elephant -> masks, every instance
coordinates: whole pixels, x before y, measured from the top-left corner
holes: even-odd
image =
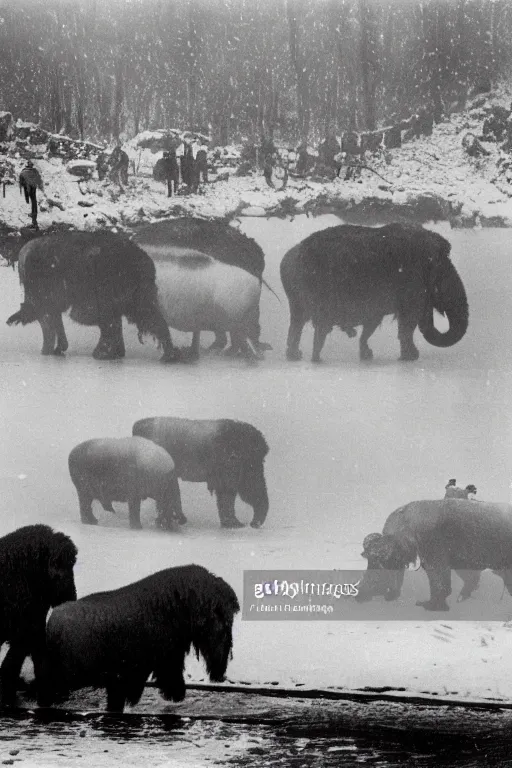
[[[174,249],[189,249],[206,254],[227,265],[238,267],[262,281],[265,264],[263,251],[257,243],[224,221],[211,221],[190,217],[183,217],[175,219],[156,222],[140,229],[132,239],[157,262],[167,256]],[[267,344],[260,341],[259,306],[257,307],[250,330],[250,338],[255,348],[261,351],[272,348]],[[225,349],[227,342],[226,331],[218,329],[215,333],[216,338],[210,349]]]
[[[141,501],[152,497],[156,502],[158,515],[156,523],[159,528],[172,529],[178,524],[186,522],[182,509],[180,491],[174,462],[167,452],[153,442],[142,437],[127,437],[123,438],[99,438],[86,441],[78,445],[70,452],[68,462],[70,475],[77,491],[82,523],[95,525],[99,522],[92,512],[92,500],[99,500],[104,510],[114,513],[112,501],[128,502],[130,529],[141,529],[140,512]]]
[[[219,518],[222,528],[239,528],[244,526],[236,517],[234,505],[237,494],[253,508],[252,528],[262,527],[268,513],[269,503],[264,473],[264,460],[269,450],[263,435],[251,424],[230,419],[210,420],[196,420],[167,417],[155,417],[139,420],[133,425],[132,433],[152,440],[167,451],[173,459],[178,478],[191,482],[206,482],[209,491],[216,494]]]
[[[242,269],[222,263],[211,256],[195,250],[169,248],[165,259],[155,260],[158,301],[162,315],[169,326],[178,330],[193,333],[192,345],[187,354],[188,359],[197,359],[199,354],[201,330],[230,332],[231,338],[231,348],[225,353],[234,356],[240,353],[249,360],[259,359],[262,355],[250,342],[250,334],[258,315],[261,290],[261,280]]]
[[[334,226],[312,234],[286,253],[280,265],[281,279],[289,301],[290,317],[286,356],[289,361],[303,358],[299,348],[303,327],[310,319],[314,327],[312,362],[320,362],[320,354],[328,334],[338,325],[350,338],[356,335],[355,326],[364,326],[359,342],[360,360],[370,360],[374,356],[367,342],[387,314],[395,314],[398,320],[398,335],[401,351],[400,359],[406,361],[418,360],[419,354],[413,340],[414,329],[418,326],[426,341],[437,347],[450,347],[462,339],[468,327],[468,306],[464,286],[449,258],[451,244],[440,235],[416,226],[394,223],[377,228],[351,225]],[[449,318],[449,329],[443,334],[435,328],[433,320],[434,309]]]
[[[84,325],[99,325],[100,339],[93,353],[94,358],[101,360],[123,358],[125,353],[122,331],[122,317],[137,325],[140,341],[143,334],[151,334],[163,348],[162,362],[174,362],[180,358],[179,351],[173,347],[169,330],[158,305],[155,267],[150,257],[134,243],[125,238],[110,232],[69,232],[62,234],[45,236],[30,241],[22,247],[19,256],[19,276],[25,290],[25,300],[19,311],[8,318],[7,324],[26,324],[39,320],[43,333],[42,355],[61,355],[69,348],[61,315],[69,309],[72,320]]]
[[[388,602],[397,599],[401,592],[406,567],[416,563],[426,571],[430,587],[430,599],[416,603],[431,611],[448,611],[449,607],[446,600],[451,593],[451,570],[455,570],[463,581],[463,587],[458,597],[459,601],[467,599],[478,586],[481,570],[490,569],[502,578],[508,591],[512,594],[512,505],[464,499],[448,499],[414,501],[392,512],[386,520],[382,534],[373,533],[364,538],[362,555],[368,560],[368,567],[355,600],[363,602],[382,594]]]

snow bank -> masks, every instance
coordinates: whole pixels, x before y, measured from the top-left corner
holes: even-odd
[[[221,181],[211,174],[211,182],[201,188],[199,194],[167,199],[165,186],[154,182],[151,177],[153,166],[162,153],[162,141],[171,136],[179,140],[182,135],[177,131],[145,131],[123,146],[132,161],[129,185],[123,190],[108,182],[88,182],[86,187],[69,178],[62,160],[42,158],[36,161],[44,179],[48,197],[61,200],[63,211],[49,204],[42,212],[39,221],[41,229],[64,224],[80,229],[106,225],[128,227],[160,218],[178,215],[190,215],[210,218],[244,216],[287,216],[305,212],[315,214],[331,211],[345,218],[373,216],[391,218],[399,215],[423,221],[447,219],[454,226],[512,226],[512,200],[506,178],[498,174],[497,163],[501,151],[496,144],[486,143],[490,156],[473,159],[463,150],[462,139],[467,131],[480,133],[483,111],[479,109],[452,116],[451,120],[437,125],[431,137],[417,139],[367,161],[372,170],[362,168],[359,179],[345,180],[341,178],[326,182],[290,178],[285,191],[269,189],[261,175],[240,177],[232,175]],[[29,211],[15,186],[7,189],[0,211],[0,222],[12,229],[28,224]],[[220,165],[239,162],[240,148],[233,146],[214,150],[211,154]],[[24,161],[20,156],[13,158],[16,174],[20,171]],[[32,130],[37,127],[18,121],[16,129]],[[84,199],[88,210],[84,212]]]

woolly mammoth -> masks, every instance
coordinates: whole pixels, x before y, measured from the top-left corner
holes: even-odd
[[[34,666],[36,685],[39,685],[43,652],[45,643],[45,631],[46,617],[49,609],[63,602],[75,600],[76,594],[73,571],[76,560],[77,550],[72,541],[63,533],[55,532],[46,525],[31,525],[16,530],[0,539],[0,644],[9,643],[9,649],[0,668],[0,704],[11,705],[15,702],[17,686],[22,665],[26,656],[31,656]]]
[[[387,519],[382,534],[372,533],[364,539],[362,555],[368,560],[368,569],[359,588],[358,601],[365,601],[382,594],[386,600],[395,600],[400,596],[405,568],[418,561],[427,573],[430,587],[430,599],[419,603],[427,610],[448,611],[446,599],[451,593],[451,570],[455,570],[464,583],[458,600],[467,599],[478,586],[480,571],[490,569],[502,577],[507,590],[512,594],[512,505],[460,499],[439,500],[412,502],[392,512]]]
[[[114,513],[112,501],[128,502],[130,527],[134,529],[141,529],[140,512],[141,501],[152,497],[156,502],[158,515],[157,525],[171,530],[175,523],[187,522],[182,511],[180,490],[173,460],[165,450],[153,442],[142,437],[122,438],[103,438],[90,440],[77,445],[70,453],[68,462],[70,475],[78,494],[81,522],[88,524],[97,524],[97,520],[92,511],[92,500],[99,500],[104,510]]]
[[[310,319],[314,325],[313,362],[318,362],[327,336],[335,325],[352,337],[356,335],[355,326],[363,325],[359,344],[361,361],[371,359],[373,355],[367,341],[387,314],[395,314],[398,319],[398,335],[402,360],[416,360],[419,354],[412,337],[417,326],[428,343],[440,347],[452,346],[462,339],[468,327],[468,308],[464,286],[449,257],[451,247],[448,241],[439,234],[417,227],[395,223],[378,228],[347,225],[336,226],[314,233],[286,253],[281,263],[281,279],[289,301],[290,319],[286,353],[289,360],[299,360],[302,356],[299,348],[303,327]],[[448,318],[450,328],[444,333],[437,330],[433,320],[434,309]]]
[[[264,461],[269,449],[262,434],[254,427],[247,423],[228,419],[214,420],[193,420],[178,418],[155,417],[137,421],[132,428],[133,434],[150,439],[164,448],[172,456],[179,479],[191,482],[206,482],[209,491],[216,494],[218,511],[221,527],[228,528],[244,527],[235,514],[235,502],[237,495],[253,508],[252,528],[259,528],[264,522],[268,513],[269,503],[264,473]]]
[[[108,711],[123,711],[126,702],[134,706],[140,700],[149,675],[153,673],[162,697],[172,701],[181,701],[185,698],[184,665],[186,656],[192,649],[204,659],[210,680],[217,682],[223,681],[232,650],[232,630],[233,618],[240,608],[235,592],[226,582],[200,566],[190,565],[166,569],[117,590],[93,594],[72,603],[67,603],[53,611],[47,626],[47,653],[44,666],[43,684],[39,689],[38,702],[40,706],[49,706],[59,699],[66,698],[71,691],[85,687],[106,688]]]
[[[248,310],[248,314],[243,320],[243,331],[257,350],[269,349],[269,344],[260,343],[259,305],[258,283],[260,290],[265,263],[263,252],[256,242],[224,222],[210,221],[192,218],[179,219],[157,222],[145,227],[134,236],[133,240],[153,258],[159,275],[165,263],[172,263],[186,267],[188,263],[193,272],[180,272],[180,281],[175,290],[180,292],[177,303],[170,304],[171,295],[165,303],[173,310],[167,319],[171,327],[194,332],[193,349],[195,355],[198,351],[200,330],[213,330],[217,336],[211,348],[223,349],[227,343],[227,331],[235,330],[235,338],[232,342],[231,351],[237,351],[236,327],[240,320],[233,325],[233,320]],[[216,261],[204,260],[203,267],[219,262],[234,269],[200,269],[200,260],[197,254],[202,254]],[[185,321],[183,314],[188,302],[190,316]],[[192,261],[183,257],[187,253],[191,254]],[[199,320],[204,324],[198,329]]]
[[[168,327],[159,309],[155,279],[155,267],[150,257],[136,245],[125,238],[109,232],[69,232],[61,235],[51,235],[32,240],[21,249],[19,256],[19,276],[25,290],[25,300],[19,311],[8,318],[7,324],[28,324],[38,319],[43,333],[42,355],[62,354],[68,347],[61,314],[69,310],[71,318],[80,324],[100,327],[100,339],[93,353],[95,359],[114,359],[124,357],[125,353],[122,331],[122,317],[137,325],[140,339],[144,333],[155,337],[163,349],[162,362],[174,362],[180,355],[173,347]]]

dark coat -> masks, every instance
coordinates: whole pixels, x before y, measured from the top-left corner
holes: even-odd
[[[94,355],[101,358],[108,344],[122,350],[117,356],[124,355],[121,322],[122,316],[136,325],[140,335],[151,334],[161,342],[165,350],[172,350],[169,331],[158,306],[155,266],[151,258],[134,243],[117,234],[99,231],[95,232],[72,232],[33,239],[21,249],[19,257],[20,278],[25,290],[25,301],[20,310],[7,320],[8,324],[26,324],[50,315],[59,315],[69,309],[71,318],[76,322],[86,325],[98,325],[103,333]],[[113,341],[114,330],[118,334]]]
[[[205,253],[224,263],[239,267],[259,278],[263,275],[265,264],[264,254],[261,248],[255,241],[225,222],[212,221],[189,217],[183,217],[170,220],[156,222],[140,229],[134,237],[134,241],[156,259],[162,258],[161,251],[163,246],[181,247]]]
[[[0,646],[7,641],[11,646],[2,664],[0,698],[3,703],[13,703],[20,671],[24,658],[30,654],[33,658],[37,682],[39,677],[41,657],[44,647],[46,617],[49,609],[63,602],[76,599],[73,569],[78,551],[72,541],[64,533],[55,532],[47,525],[30,525],[0,538]]]
[[[47,626],[47,656],[45,668],[45,684],[39,697],[40,704],[49,705],[59,696],[83,687],[107,688],[108,710],[123,710],[127,700],[132,706],[139,701],[149,675],[153,674],[162,695],[168,700],[181,701],[185,697],[184,666],[186,656],[192,649],[204,659],[210,680],[222,682],[231,655],[233,617],[239,610],[238,600],[232,588],[222,579],[198,565],[188,565],[163,570],[117,590],[90,595],[53,611]]]
[[[179,168],[175,153],[167,157],[160,158],[156,163],[153,169],[153,177],[156,181],[163,182],[173,181],[178,182],[179,180]]]
[[[29,168],[24,168],[20,174],[19,183],[21,187],[28,191],[31,189],[39,189],[43,192],[43,183],[42,178],[39,172],[36,168],[32,167],[27,167]]]

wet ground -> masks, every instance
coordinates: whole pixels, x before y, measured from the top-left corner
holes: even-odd
[[[453,244],[452,256],[469,293],[470,327],[463,341],[449,349],[429,348],[417,333],[420,361],[406,365],[399,363],[396,325],[387,318],[371,340],[375,361],[360,365],[357,342],[335,331],[325,345],[323,365],[310,364],[312,330],[303,335],[304,362],[293,364],[284,360],[288,313],[277,269],[285,251],[313,230],[339,222],[331,216],[315,220],[300,217],[293,222],[245,220],[242,228],[263,246],[267,263],[265,277],[281,297],[282,305],[266,290],[261,301],[262,335],[274,348],[258,366],[205,354],[196,365],[165,367],[151,341],[140,347],[133,327],[126,329],[127,359],[101,364],[91,358],[98,331],[66,323],[71,348],[64,359],[42,358],[40,327],[8,328],[0,321],[0,383],[3,411],[3,435],[0,447],[0,535],[27,523],[46,522],[71,535],[80,550],[75,574],[79,595],[120,586],[161,568],[197,561],[229,581],[241,597],[243,569],[364,568],[360,553],[365,534],[381,529],[386,516],[396,507],[416,498],[439,498],[449,477],[477,485],[479,498],[508,501],[512,476],[512,274],[508,231],[442,231]],[[469,715],[460,708],[441,715],[410,705],[340,705],[328,727],[302,716],[293,724],[248,724],[215,720],[161,721],[161,703],[142,721],[127,718],[125,726],[99,715],[45,725],[38,716],[1,722],[2,735],[13,733],[21,753],[12,756],[2,740],[0,761],[30,758],[27,744],[37,748],[37,765],[74,765],[94,758],[94,764],[199,765],[228,760],[269,765],[400,764],[400,755],[409,754],[429,765],[481,765],[486,750],[500,750],[509,715]],[[271,507],[263,530],[222,531],[206,487],[182,484],[183,507],[190,522],[178,536],[154,530],[154,505],[143,504],[143,532],[129,531],[124,504],[114,516],[96,509],[101,523],[95,529],[79,524],[77,499],[67,471],[67,455],[75,444],[91,437],[127,435],[136,419],[153,415],[244,419],[263,430],[271,449],[265,466]],[[419,608],[417,623],[312,622],[297,624],[235,621],[234,657],[227,674],[231,680],[292,686],[359,688],[378,686],[506,699],[511,697],[508,644],[498,645],[497,632],[455,621],[443,629],[422,622]],[[15,271],[0,268],[2,308],[5,317],[18,309],[21,294]],[[446,739],[437,737],[441,720],[463,745],[460,759],[469,760],[472,748],[481,757],[475,762],[458,762],[444,755]],[[418,746],[404,746],[403,721],[413,733],[425,713],[428,734]],[[477,598],[501,599],[502,583],[485,573]],[[393,756],[381,744],[392,726]],[[251,511],[237,501],[238,516],[247,523]],[[474,723],[482,724],[471,748]],[[371,723],[376,721],[380,729],[374,740]],[[172,334],[181,343],[188,337]]]
[[[412,764],[426,768],[437,766],[490,766],[510,764],[510,729],[512,725],[512,711],[486,712],[471,708],[412,705],[377,701],[365,703],[296,699],[285,701],[255,695],[209,694],[189,691],[185,704],[167,706],[164,714],[151,714],[158,708],[157,695],[149,689],[136,711],[120,716],[107,715],[83,707],[73,711],[17,712],[0,720],[0,764],[26,766],[70,766],[150,765],[171,768],[223,765],[247,768],[289,766],[300,768],[316,768],[365,764],[384,767]],[[95,703],[92,695],[81,703]]]

